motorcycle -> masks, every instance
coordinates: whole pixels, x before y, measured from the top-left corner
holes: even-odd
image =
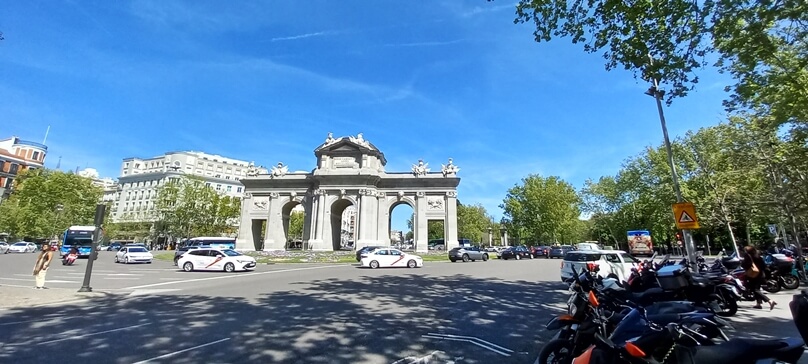
[[[71,265],[75,262],[78,257],[78,253],[74,253],[72,252],[70,253],[65,255],[62,260],[62,264],[65,265]]]

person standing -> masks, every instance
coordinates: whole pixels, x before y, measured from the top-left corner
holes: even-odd
[[[757,303],[753,308],[760,309],[762,308],[762,302],[768,302],[771,311],[777,303],[769,299],[766,295],[761,292],[761,286],[766,282],[765,264],[757,249],[751,246],[746,246],[743,251],[745,252],[741,266],[745,271],[747,287],[753,295]]]
[[[50,264],[51,264],[53,257],[53,252],[49,244],[45,243],[41,245],[41,251],[38,257],[34,267],[33,274],[35,277],[35,289],[46,289],[45,284],[45,278]]]

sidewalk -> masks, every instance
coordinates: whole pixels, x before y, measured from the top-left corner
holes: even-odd
[[[55,304],[66,304],[78,302],[96,297],[106,297],[110,293],[102,292],[95,292],[79,293],[77,289],[52,288],[46,289],[39,289],[0,285],[0,310],[40,306],[45,306]]]

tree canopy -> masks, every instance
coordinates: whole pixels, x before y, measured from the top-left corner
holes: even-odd
[[[219,193],[205,183],[201,178],[189,176],[183,176],[175,179],[170,179],[163,185],[159,187],[155,204],[156,214],[155,218],[162,231],[176,237],[209,236],[215,236],[235,233],[235,226],[240,215],[241,200]]]
[[[99,187],[94,185],[90,179],[75,174],[71,172],[67,173],[55,170],[41,169],[34,169],[21,172],[14,182],[14,187],[9,198],[0,203],[0,231],[7,232],[13,237],[22,238],[51,238],[58,235],[72,225],[92,225],[96,207],[104,191]]]
[[[580,239],[581,228],[579,221],[581,200],[573,186],[556,176],[544,177],[532,174],[522,179],[521,183],[509,189],[505,198],[500,206],[503,210],[508,222],[520,237],[546,243],[555,242],[572,243]]]

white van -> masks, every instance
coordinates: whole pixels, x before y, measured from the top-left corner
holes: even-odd
[[[593,263],[598,265],[600,269],[598,275],[605,278],[611,273],[615,274],[620,281],[626,281],[631,273],[631,268],[636,268],[640,261],[624,251],[614,250],[579,250],[567,253],[561,266],[560,274],[562,282],[566,282],[573,278],[573,267],[579,273],[586,269],[588,263]]]

